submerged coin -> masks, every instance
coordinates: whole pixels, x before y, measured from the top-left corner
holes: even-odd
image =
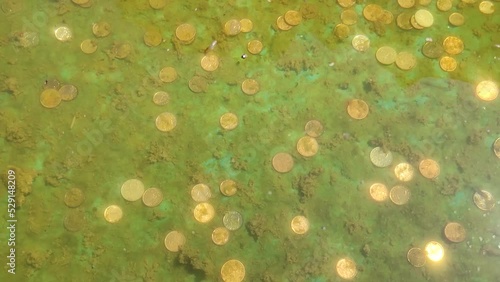
[[[394,169],[395,175],[398,180],[405,182],[407,182],[413,179],[414,174],[414,170],[413,166],[408,163],[403,162],[396,165],[396,167]]]
[[[476,91],[475,92],[477,97],[482,100],[487,101],[491,101],[496,99],[499,93],[499,89],[496,83],[492,81],[488,80],[486,80],[478,83],[476,87]]]
[[[213,242],[217,245],[222,246],[220,245],[224,245],[227,243],[229,239],[230,233],[228,229],[224,227],[218,227],[214,229],[211,236]]]
[[[347,111],[350,117],[351,117],[358,120],[366,118],[369,112],[369,108],[367,103],[364,101],[360,99],[353,99],[348,102],[347,107]]]
[[[206,223],[212,220],[215,215],[215,211],[212,205],[208,203],[204,202],[205,203],[200,203],[194,208],[193,213],[196,220],[201,223]]]
[[[228,179],[221,182],[219,188],[221,193],[226,196],[232,196],[235,194],[236,194],[238,188],[236,182],[230,179]]]
[[[119,59],[123,59],[127,57],[131,54],[132,50],[132,46],[128,43],[117,43],[119,44],[115,44],[112,49],[111,52],[115,57]]]
[[[500,158],[500,138],[498,138],[494,141],[493,146],[493,150],[494,154],[498,157],[496,158]]]
[[[436,5],[439,11],[445,12],[451,9],[453,5],[452,0],[437,0]]]
[[[185,23],[178,26],[175,33],[178,40],[179,39],[182,43],[187,44],[189,44],[193,42],[195,38],[196,34],[196,29],[191,24]]]
[[[241,31],[241,25],[240,21],[235,19],[231,19],[224,24],[223,30],[225,34],[230,36],[234,36],[240,33]]]
[[[461,242],[465,240],[466,236],[465,228],[460,224],[456,222],[451,222],[447,223],[444,229],[444,233],[446,238],[450,241],[456,243],[457,243]]]
[[[387,167],[391,165],[393,160],[393,156],[391,151],[387,150],[382,149],[384,148],[378,147],[376,147],[371,150],[370,155],[370,160],[375,166],[380,167]]]
[[[348,37],[350,33],[350,27],[344,24],[337,24],[334,29],[334,34],[337,38],[342,39],[344,39]]]
[[[395,61],[397,66],[402,70],[409,70],[415,67],[416,63],[417,63],[416,59],[414,55],[408,52],[401,52],[397,54],[396,61]]]
[[[425,43],[422,48],[422,52],[424,55],[425,56],[429,58],[434,59],[438,58],[442,56],[444,52],[444,49],[441,44],[438,43],[434,41],[429,41]]]
[[[354,278],[357,274],[357,269],[356,264],[352,259],[348,258],[342,258],[337,262],[336,267],[337,274],[342,278],[348,280],[350,280]]]
[[[295,26],[301,23],[302,19],[302,16],[300,12],[294,10],[290,10],[285,13],[284,18],[285,21],[288,25]]]
[[[236,128],[238,124],[238,117],[233,113],[226,113],[221,116],[219,121],[222,128],[226,130],[232,130]]]
[[[446,52],[451,55],[455,55],[459,54],[463,51],[464,47],[464,43],[463,42],[459,37],[453,36],[449,36],[444,39],[443,43],[443,47]]]
[[[157,129],[163,132],[167,132],[173,130],[176,126],[176,118],[173,114],[168,112],[164,112],[157,116],[155,122]]]
[[[439,165],[435,160],[429,159],[423,159],[419,164],[419,170],[420,172],[425,178],[432,179],[436,178],[440,173],[440,169]]]
[[[316,138],[320,136],[323,132],[323,126],[320,121],[315,120],[311,120],[307,122],[304,129],[306,134],[314,138]]]
[[[400,7],[405,8],[411,8],[415,6],[416,2],[415,0],[397,0],[397,1],[400,6]]]
[[[286,23],[283,17],[284,16],[279,16],[276,21],[277,26],[279,30],[285,31],[290,30],[293,26],[290,25]]]
[[[218,56],[212,53],[210,53],[202,57],[201,62],[201,67],[206,71],[207,71],[211,72],[216,70],[219,66],[219,60]]]
[[[171,252],[178,252],[186,242],[186,238],[185,237],[181,232],[177,231],[170,231],[166,236],[164,240],[164,244],[167,250]]]
[[[104,219],[110,223],[115,223],[122,219],[123,214],[122,210],[119,206],[115,205],[111,205],[107,207],[104,212]]]
[[[452,25],[457,26],[461,26],[465,23],[465,19],[463,15],[459,13],[456,12],[451,14],[450,15],[448,18],[449,23]]]
[[[250,53],[256,55],[254,54],[259,54],[262,50],[263,49],[263,45],[261,41],[257,40],[250,40],[247,45],[247,49]]]
[[[142,196],[144,192],[144,185],[141,180],[135,179],[129,179],[122,184],[121,189],[121,194],[124,199],[128,201],[135,201],[141,199]]]
[[[149,0],[149,5],[150,3],[151,8],[158,10],[164,8],[167,4],[167,0]]]
[[[169,103],[170,98],[168,93],[164,91],[157,91],[153,96],[153,102],[157,105],[165,105]]]
[[[235,211],[230,211],[226,212],[223,218],[223,223],[225,227],[229,230],[234,231],[238,229],[242,226],[243,222],[243,220],[242,216],[239,212]]]
[[[233,259],[225,262],[221,268],[221,277],[224,282],[242,282],[245,277],[245,268],[243,264],[238,260]]]
[[[94,23],[92,27],[92,31],[95,36],[98,37],[105,37],[109,35],[111,31],[111,27],[109,23],[104,21],[99,21],[101,22]]]
[[[444,256],[444,249],[442,245],[439,242],[435,241],[431,241],[427,243],[424,249],[425,249],[426,257],[432,261],[440,261]]]
[[[54,34],[55,36],[58,40],[63,42],[68,41],[72,39],[72,32],[70,28],[66,26],[59,26],[61,27],[57,27],[54,31]]]
[[[273,157],[272,161],[272,165],[273,167],[277,172],[284,173],[291,171],[294,165],[294,161],[292,156],[291,155],[287,153],[281,152],[282,153],[278,153]]]
[[[208,81],[207,83],[207,79],[201,76],[194,76],[190,79],[189,84],[189,89],[195,93],[200,93],[205,91],[207,87]]]
[[[343,24],[348,25],[352,25],[356,24],[358,16],[355,10],[351,9],[347,9],[349,10],[344,10],[341,14],[341,20]]]
[[[409,189],[407,187],[400,185],[396,185],[390,190],[389,197],[394,204],[398,205],[402,205],[406,204],[409,200],[411,194]]]
[[[143,193],[142,197],[142,201],[146,206],[151,207],[155,207],[159,205],[160,205],[163,200],[163,194],[161,190],[157,188],[151,187],[153,188],[149,188]]]
[[[294,233],[299,234],[305,234],[309,229],[309,220],[304,216],[299,215],[294,217],[291,222],[291,228]]]
[[[318,151],[319,146],[315,138],[313,138],[309,136],[304,136],[298,140],[297,145],[296,147],[299,154],[306,157],[310,157],[315,155]]]
[[[488,191],[484,190],[478,190],[473,196],[473,200],[476,206],[480,209],[486,211],[492,210],[495,205],[495,201],[492,194]]]
[[[380,183],[375,183],[370,186],[369,191],[370,195],[375,201],[380,202],[387,200],[389,193],[387,188],[384,184]]]
[[[240,20],[241,32],[242,32],[246,33],[251,31],[253,28],[253,22],[249,19],[242,19]]]
[[[61,95],[56,89],[48,88],[43,91],[40,95],[40,102],[44,108],[54,108],[58,106],[62,100]]]
[[[389,65],[395,62],[397,55],[397,53],[394,48],[388,46],[384,46],[379,48],[376,52],[376,58],[378,62],[385,65]]]
[[[163,40],[162,36],[160,32],[157,28],[151,28],[144,33],[143,40],[146,45],[150,47],[155,47],[161,44]]]
[[[205,202],[207,201],[212,197],[210,187],[205,184],[201,183],[194,185],[191,190],[191,196],[194,201],[199,202]]]
[[[242,83],[241,87],[243,92],[248,95],[253,95],[257,93],[260,89],[259,83],[256,80],[252,79],[245,79]]]
[[[78,94],[78,90],[77,90],[76,86],[68,84],[61,86],[58,91],[63,101],[70,101],[76,98]]]
[[[493,14],[495,11],[495,5],[490,1],[482,1],[481,3],[480,1],[479,8],[480,12],[484,14]]]
[[[177,78],[177,73],[175,68],[171,67],[164,67],[166,68],[162,68],[159,73],[159,77],[161,81],[168,83],[175,81]]]
[[[356,35],[352,40],[352,45],[354,49],[360,52],[364,52],[368,50],[370,46],[370,40],[367,36],[363,35]]]
[[[457,68],[458,64],[456,60],[452,57],[448,56],[445,56],[441,57],[439,62],[441,69],[448,72],[452,72],[453,71]]]
[[[372,22],[376,22],[378,18],[383,12],[383,11],[382,7],[376,4],[369,4],[365,6],[362,12],[365,19]]]
[[[97,41],[91,39],[87,39],[83,41],[82,41],[80,45],[80,47],[83,53],[87,54],[91,54],[95,52],[97,50],[98,46]]]
[[[425,265],[426,259],[426,255],[424,251],[419,248],[411,248],[407,253],[407,259],[409,263],[415,267],[421,267]]]
[[[85,196],[81,189],[75,188],[71,188],[71,189],[67,191],[64,197],[64,203],[69,207],[74,208],[79,206],[84,202],[85,198]]]
[[[82,211],[76,210],[70,210],[68,214],[66,215],[64,219],[63,224],[66,229],[71,232],[76,232],[80,230],[84,227],[85,223],[85,219],[84,214]]]
[[[415,14],[415,19],[418,24],[423,27],[429,27],[433,25],[434,19],[432,13],[425,9],[419,9]]]

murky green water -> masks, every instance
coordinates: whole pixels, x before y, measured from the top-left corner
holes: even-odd
[[[500,79],[500,17],[497,11],[490,15],[481,14],[478,1],[469,5],[456,0],[448,12],[437,11],[436,2],[404,10],[394,1],[359,1],[353,8],[359,17],[345,40],[333,35],[343,9],[334,1],[173,1],[160,10],[152,9],[147,1],[95,1],[87,9],[67,1],[25,1],[3,0],[0,30],[0,164],[4,189],[0,191],[2,264],[0,281],[222,281],[220,269],[227,260],[236,259],[245,264],[245,281],[342,281],[335,268],[338,260],[350,257],[356,264],[356,281],[499,281],[500,217],[498,205],[488,212],[475,207],[472,195],[479,189],[488,190],[497,202],[500,195],[500,163],[491,146],[500,135],[498,99],[487,103],[474,95],[477,82]],[[361,12],[367,4],[378,4],[395,15],[424,8],[434,13],[434,25],[422,30],[401,30],[394,21],[387,25],[366,21]],[[441,42],[449,35],[459,36],[464,42],[464,52],[453,56],[459,65],[455,71],[448,73],[440,69],[439,60],[426,58],[420,50],[426,41]],[[159,207],[149,208],[140,201],[126,202],[120,194],[120,186],[128,179],[139,178],[146,187],[159,187],[165,196]],[[78,87],[78,97],[48,110],[39,101],[46,83],[55,80]],[[215,216],[209,223],[200,223],[192,216],[196,203],[190,196],[192,186],[203,182],[211,188]],[[408,203],[399,207],[388,200],[378,204],[370,198],[369,186],[378,181],[390,188],[403,183],[412,193]],[[445,258],[416,269],[405,257],[410,247],[422,248],[432,239],[444,245]],[[382,66],[375,58],[376,49],[385,45],[413,54],[418,62],[412,70],[402,71],[394,65]],[[312,118],[321,122],[325,132],[317,138],[319,149],[314,157],[302,157],[296,150],[297,141],[305,135],[304,126]],[[11,253],[8,205],[9,170],[16,172],[15,275],[8,272]],[[213,229],[223,226],[222,218],[227,211],[238,211],[243,216],[243,227],[230,233],[228,244],[219,247],[210,240]],[[376,168],[369,159],[371,149],[381,145],[394,153],[394,163],[388,168]],[[229,19],[252,19],[253,31],[227,37],[222,28]],[[467,233],[464,243],[450,243],[445,237],[442,229],[449,221],[461,222]],[[275,20],[289,10],[302,11],[303,22],[287,31],[278,30]],[[442,171],[435,180],[426,179],[417,171],[420,160],[430,157],[438,162]],[[273,170],[272,157],[281,151],[293,155],[294,168],[284,175]],[[351,99],[363,99],[369,106],[369,115],[361,120],[352,119],[345,109]],[[165,235],[174,229],[184,234],[187,241],[180,252],[169,252],[164,245]],[[212,52],[220,58],[219,68],[211,73],[201,69],[200,60],[214,40],[218,40]],[[155,118],[162,112],[174,113],[178,123],[171,132],[160,132],[155,126]],[[181,44],[174,34],[177,27],[186,22],[196,27],[196,39],[190,44]],[[394,175],[394,165],[407,161],[416,169],[412,181],[400,183]],[[65,194],[74,186],[84,191],[85,202],[74,209],[65,205]],[[289,224],[295,215],[305,215],[311,225],[305,235],[293,234]],[[222,129],[218,119],[227,111],[238,115],[239,125],[232,131]],[[113,224],[106,221],[102,213],[111,204],[121,206],[124,218]],[[359,33],[369,37],[371,46],[365,53],[354,50],[350,40]],[[230,198],[219,193],[219,184],[229,178],[238,184],[238,192]],[[144,33],[158,29],[164,39],[158,47],[148,47],[144,42]],[[255,95],[244,95],[240,85],[247,77],[258,81],[261,90]],[[175,68],[179,77],[171,83],[161,82],[157,73],[167,65]],[[107,21],[111,27],[110,36],[98,38],[92,34],[93,23]],[[55,39],[54,29],[63,25],[72,29],[72,39],[64,43]],[[170,103],[158,107],[151,99],[156,91],[168,91]],[[448,26],[448,15],[459,11],[466,19],[462,27]],[[79,47],[84,39],[93,39],[98,45],[96,53],[86,54]],[[257,38],[265,48],[256,56],[247,52],[247,43]],[[116,58],[116,47],[126,43],[133,47],[127,58]],[[187,86],[194,76],[200,77],[202,93],[195,93]]]

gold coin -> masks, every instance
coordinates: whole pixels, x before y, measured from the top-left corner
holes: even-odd
[[[391,151],[387,150],[382,149],[384,148],[378,147],[376,147],[371,150],[370,155],[370,161],[377,167],[387,167],[391,165],[393,160],[393,156]]]
[[[181,42],[185,44],[189,44],[193,42],[195,38],[196,34],[196,29],[191,24],[185,23],[180,25],[176,28],[176,36]]]
[[[91,7],[93,3],[92,4],[92,0],[83,0],[86,2],[82,4],[79,4],[80,7],[86,8]]]
[[[64,197],[64,203],[69,207],[74,208],[79,206],[84,202],[85,198],[85,196],[81,189],[75,188],[71,188],[71,189],[67,191]]]
[[[426,259],[426,255],[424,251],[419,248],[412,248],[408,251],[407,255],[407,259],[409,263],[415,267],[421,267],[425,265]]]
[[[427,57],[433,59],[435,59],[441,57],[444,53],[444,49],[441,44],[431,41],[429,41],[425,43],[422,49],[422,53]]]
[[[473,200],[476,206],[480,209],[486,211],[492,210],[495,205],[495,201],[492,194],[488,191],[484,190],[481,190],[476,192],[473,196]]]
[[[242,217],[240,213],[236,211],[227,211],[223,217],[223,223],[225,227],[229,230],[233,231],[237,230],[242,226],[243,222],[243,221]]]
[[[205,203],[201,203],[197,204],[193,211],[194,216],[197,221],[201,223],[206,223],[212,220],[215,215],[215,211],[212,205],[208,203],[204,202]]]
[[[246,33],[251,31],[253,28],[253,22],[249,19],[242,19],[240,20],[241,32],[242,32]]]
[[[401,185],[397,185],[392,188],[391,189],[389,193],[389,197],[394,204],[398,205],[402,205],[406,204],[409,200],[411,195],[411,193],[407,187]]]
[[[383,11],[382,7],[376,4],[369,4],[365,6],[362,13],[366,20],[374,22],[377,21],[378,17],[383,13]]]
[[[189,89],[195,93],[200,93],[206,91],[207,85],[208,84],[207,79],[201,76],[195,76],[191,78],[189,82]]]
[[[83,41],[82,41],[80,45],[80,47],[83,53],[87,54],[91,54],[95,52],[97,50],[98,46],[96,41],[95,40],[87,39]]]
[[[356,0],[337,0],[338,4],[342,7],[347,8],[351,7],[356,4]]]
[[[166,105],[169,101],[170,100],[169,95],[167,92],[163,91],[157,91],[153,96],[153,102],[157,105]]]
[[[293,27],[292,26],[286,23],[283,16],[279,16],[276,21],[277,26],[279,30],[285,31],[289,30]]]
[[[319,146],[315,138],[313,138],[309,136],[305,136],[301,138],[300,138],[297,143],[297,150],[299,154],[306,157],[310,157],[315,155],[318,151]]]
[[[369,49],[370,45],[370,41],[368,37],[364,35],[356,35],[352,40],[352,45],[354,49],[360,52],[364,52]]]
[[[299,215],[294,217],[291,222],[291,228],[294,233],[299,234],[305,234],[309,229],[309,222],[307,218],[303,216]]]
[[[48,88],[43,91],[40,96],[40,102],[44,108],[54,108],[58,106],[62,100],[61,95],[56,89]]]
[[[252,79],[245,79],[242,83],[241,87],[243,92],[248,95],[253,95],[257,93],[260,89],[259,83],[256,80]]]
[[[427,10],[423,9],[419,9],[415,14],[415,19],[418,24],[423,27],[429,27],[433,25],[434,19],[432,13]]]
[[[305,133],[310,136],[316,138],[320,136],[323,132],[323,127],[320,121],[315,120],[311,120],[307,122],[305,126]]]
[[[159,205],[160,205],[163,200],[163,194],[160,189],[152,187],[153,188],[149,188],[143,193],[142,198],[142,202],[148,207],[155,207]]]
[[[397,26],[404,30],[409,30],[413,29],[412,25],[411,24],[411,19],[413,15],[412,13],[408,12],[404,12],[400,14],[399,14],[396,19]]]
[[[177,231],[170,231],[166,236],[164,240],[164,244],[167,250],[171,252],[178,252],[186,242],[186,238],[185,237],[181,232]]]
[[[66,26],[59,26],[61,27],[57,27],[54,31],[54,34],[57,40],[64,42],[72,39],[72,32],[70,28]]]
[[[397,1],[399,5],[403,8],[411,8],[415,6],[416,2],[415,0],[399,0]]]
[[[285,13],[284,18],[285,21],[288,25],[295,26],[301,23],[302,19],[302,16],[300,12],[294,10],[290,10]]]
[[[70,84],[66,84],[66,85],[61,86],[58,91],[63,101],[70,101],[76,98],[78,94],[78,90],[77,90],[76,86]]]
[[[235,19],[231,19],[224,24],[224,28],[223,29],[225,34],[230,36],[234,36],[240,33],[241,29],[241,25],[240,21]]]
[[[419,170],[422,175],[426,178],[431,179],[438,177],[440,173],[440,169],[439,165],[435,160],[431,159],[423,159],[419,164]]]
[[[396,64],[400,69],[405,70],[409,70],[416,66],[416,59],[414,55],[408,52],[399,52],[396,58]]]
[[[221,116],[219,121],[222,128],[226,130],[232,130],[236,128],[238,124],[238,117],[233,113],[226,113]]]
[[[176,118],[173,114],[168,112],[164,112],[157,116],[155,123],[157,129],[163,132],[167,132],[173,130],[176,126]]]
[[[205,184],[201,183],[194,185],[191,190],[191,196],[194,201],[199,202],[205,202],[207,201],[212,197],[210,187]]]
[[[494,141],[493,146],[493,151],[495,155],[499,158],[500,158],[500,138],[498,138]]]
[[[82,5],[85,4],[91,0],[72,0],[72,2],[78,5]]]
[[[129,56],[132,51],[132,47],[131,45],[127,43],[122,43],[124,44],[118,44],[113,47],[112,52],[115,56],[116,58],[123,59]]]
[[[154,47],[155,47],[161,44],[163,40],[162,36],[159,30],[155,28],[151,28],[145,32],[143,38],[144,42],[147,46]]]
[[[446,52],[451,55],[455,55],[459,54],[463,51],[464,47],[464,45],[463,41],[459,38],[455,36],[447,36],[443,42],[443,47]]]
[[[497,98],[497,97],[499,93],[499,89],[496,83],[492,81],[488,80],[486,80],[478,83],[476,87],[476,91],[475,92],[477,97],[482,100],[487,101],[491,101]]]
[[[388,189],[387,188],[384,184],[380,183],[375,183],[370,186],[369,191],[371,198],[378,202],[386,201],[389,195]]]
[[[348,25],[352,25],[356,24],[357,20],[357,16],[358,18],[356,11],[352,9],[347,9],[349,10],[344,10],[341,14],[341,19],[342,23]]]
[[[404,163],[401,163],[397,164],[394,170],[395,174],[397,179],[404,182],[407,182],[413,179],[414,174],[414,170],[413,166],[408,163],[402,162]]]
[[[383,23],[386,24],[390,24],[392,23],[394,19],[394,16],[391,11],[385,10],[384,9],[377,19],[378,21]]]
[[[141,199],[142,196],[144,192],[144,185],[141,180],[135,179],[129,179],[122,184],[121,189],[121,194],[124,199],[128,201],[135,201]]]
[[[350,30],[348,26],[344,24],[337,24],[334,29],[334,34],[336,37],[340,39],[344,39],[348,37],[350,32]]]
[[[451,14],[450,15],[448,19],[449,23],[455,26],[461,26],[465,23],[465,19],[463,15],[459,13],[456,12]]]
[[[356,264],[354,261],[349,258],[342,258],[337,262],[336,267],[337,274],[342,278],[347,280],[351,280],[352,279],[357,275],[357,271]]]
[[[376,58],[378,62],[385,65],[389,65],[395,62],[397,56],[397,52],[392,47],[386,46],[384,46],[379,48],[376,52]]]
[[[201,62],[201,67],[206,71],[210,71],[208,72],[214,71],[218,68],[219,64],[219,59],[217,55],[211,53],[202,57]]]
[[[104,212],[104,217],[106,221],[110,223],[115,223],[122,219],[123,214],[122,210],[119,206],[115,205],[111,205],[107,207]]]
[[[94,23],[92,26],[92,30],[93,34],[97,37],[105,37],[109,35],[111,31],[111,27],[109,23],[105,21],[99,21],[101,22]]]
[[[451,9],[453,4],[451,0],[437,0],[436,5],[438,9],[439,10],[445,12]]]
[[[243,264],[238,260],[233,259],[225,262],[221,268],[221,277],[223,281],[228,282],[242,282],[245,276],[245,268]]]
[[[248,42],[247,47],[248,51],[252,54],[258,54],[262,51],[263,47],[263,45],[261,41],[257,40],[252,40]]]
[[[228,229],[224,227],[218,227],[214,229],[211,236],[212,240],[215,244],[220,246],[224,245],[228,242],[230,234]]]
[[[287,153],[278,153],[273,157],[272,161],[272,165],[273,167],[277,172],[284,173],[291,171],[294,165],[294,161],[291,155]]]
[[[233,196],[237,191],[237,183],[234,181],[229,179],[221,182],[219,188],[221,193],[226,196]]]
[[[440,261],[444,256],[444,249],[442,245],[438,242],[434,241],[431,241],[427,243],[424,249],[425,249],[426,257],[432,261]]]
[[[466,237],[466,232],[464,227],[460,224],[456,222],[451,222],[447,223],[444,229],[444,233],[446,238],[450,241],[456,243],[458,243],[464,241]]]
[[[162,68],[159,73],[159,77],[161,81],[169,83],[175,81],[177,78],[177,73],[175,69],[176,68],[170,67],[164,67],[166,68]]]
[[[63,224],[65,228],[66,229],[71,232],[76,232],[81,230],[85,225],[86,221],[85,222],[85,217],[83,211],[77,209],[75,210],[70,210],[64,219]]]
[[[444,56],[442,57],[441,57],[439,62],[441,69],[445,71],[450,72],[454,71],[457,67],[457,61],[452,57],[448,56]]]
[[[482,1],[481,3],[480,1],[479,8],[480,12],[484,14],[493,14],[495,10],[494,4],[490,1]]]
[[[410,20],[410,25],[411,23],[412,27],[418,30],[420,30],[424,29],[424,27],[418,24],[415,18],[415,14],[414,16],[413,14]]]
[[[367,116],[369,112],[369,108],[367,103],[364,101],[360,99],[353,99],[348,102],[347,109],[349,116],[355,119],[363,119]]]
[[[150,3],[151,8],[159,10],[159,9],[163,9],[167,4],[167,0],[149,0],[149,5]]]

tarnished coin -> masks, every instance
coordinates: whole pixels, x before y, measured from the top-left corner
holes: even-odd
[[[476,87],[476,91],[475,92],[477,97],[482,100],[487,101],[491,101],[496,99],[499,93],[499,89],[496,83],[492,81],[488,80],[486,80],[478,83]]]
[[[50,79],[45,80],[43,87],[44,90],[49,89],[54,89],[58,90],[60,88],[61,84],[58,79],[52,78],[48,78]]]
[[[396,19],[397,26],[404,30],[409,30],[413,29],[413,28],[410,21],[413,15],[413,13],[409,12],[403,12],[399,14]]]
[[[222,246],[220,245],[224,245],[227,243],[229,239],[230,233],[228,229],[224,227],[218,227],[214,229],[211,236],[213,242],[217,245]]]
[[[115,205],[111,205],[107,207],[104,212],[104,217],[106,221],[110,223],[115,223],[122,219],[123,214],[122,210],[119,206]]]
[[[452,0],[437,0],[436,5],[436,6],[440,11],[445,12],[451,9],[453,5]]]
[[[425,56],[429,58],[434,59],[441,57],[444,53],[444,49],[442,45],[434,41],[429,41],[425,43],[422,48],[422,52],[424,55]]]
[[[334,29],[334,34],[337,38],[342,39],[344,39],[348,37],[350,33],[350,29],[348,25],[341,23],[342,24],[337,24]]]
[[[84,202],[85,198],[85,196],[81,189],[75,188],[71,188],[71,189],[67,191],[64,197],[64,203],[69,207],[74,208],[79,206]]]
[[[291,155],[287,153],[281,152],[282,153],[278,153],[273,157],[272,161],[272,165],[273,167],[277,172],[284,173],[291,171],[294,165],[294,161],[292,156]]]
[[[394,48],[393,48],[389,46],[383,46],[378,49],[376,53],[376,58],[378,62],[385,65],[389,65],[394,63],[396,59],[397,55],[397,53]]]
[[[221,277],[224,282],[242,282],[245,277],[245,268],[243,264],[243,263],[238,260],[233,259],[225,262],[221,268]]]
[[[405,182],[407,182],[413,179],[414,174],[414,170],[413,166],[408,163],[403,162],[396,165],[396,167],[394,169],[395,175],[398,180]]]
[[[384,148],[378,147],[376,147],[371,150],[370,155],[370,160],[375,166],[380,167],[387,167],[391,165],[393,160],[393,156],[391,151],[387,150],[382,149]]]
[[[369,108],[367,103],[364,101],[360,99],[353,99],[348,102],[347,107],[347,111],[350,117],[351,117],[358,120],[366,118],[369,112]]]
[[[337,0],[337,2],[340,6],[344,8],[348,8],[354,6],[356,4],[356,0]]]
[[[306,134],[314,138],[316,138],[320,136],[323,132],[323,126],[320,121],[316,120],[311,120],[307,122],[304,129]]]
[[[243,219],[241,214],[239,212],[235,211],[230,211],[226,212],[223,218],[223,223],[225,227],[229,230],[233,231],[237,230],[241,227],[243,223]]]
[[[310,226],[309,224],[309,220],[304,216],[299,215],[294,217],[291,222],[291,228],[294,233],[299,234],[304,234],[308,231]]]
[[[465,22],[465,17],[461,14],[456,12],[449,15],[448,20],[451,25],[458,26],[462,26]]]
[[[233,113],[226,113],[221,116],[219,121],[222,128],[226,130],[232,130],[236,128],[238,124],[238,117]]]
[[[390,190],[389,197],[394,204],[399,205],[403,205],[407,203],[408,202],[411,195],[410,191],[407,187],[400,185],[396,185]]]
[[[256,80],[252,79],[245,79],[242,83],[241,87],[243,92],[248,95],[253,95],[257,93],[260,89],[259,83]]]
[[[206,91],[207,86],[208,84],[207,79],[201,76],[197,76],[197,75],[191,78],[189,82],[189,89],[195,93],[200,93]]]
[[[375,183],[370,186],[369,191],[370,195],[375,201],[380,202],[386,201],[389,195],[388,189],[387,189],[386,185],[385,185],[381,183]]]
[[[241,24],[239,20],[235,19],[231,19],[224,24],[223,30],[225,34],[230,36],[234,36],[240,33],[241,31]]]
[[[194,185],[191,190],[191,196],[194,201],[199,202],[204,202],[208,201],[211,197],[212,196],[211,192],[210,187],[205,184],[201,183]]]
[[[142,200],[142,201],[146,206],[151,207],[155,207],[159,205],[160,205],[163,200],[163,194],[161,190],[157,188],[151,187],[153,188],[149,188],[143,193]]]
[[[167,0],[149,0],[149,5],[150,3],[151,8],[158,10],[163,9],[167,4]]]
[[[352,259],[348,258],[342,258],[337,262],[336,267],[337,274],[342,278],[348,280],[350,280],[354,278],[357,274],[357,269],[356,264]]]
[[[414,55],[408,52],[401,52],[397,54],[396,61],[395,61],[397,66],[402,70],[409,70],[415,67],[416,63],[417,63],[416,59]]]
[[[344,10],[341,14],[341,20],[343,24],[348,25],[352,25],[356,24],[358,17],[358,16],[355,10],[353,9],[346,9],[348,10]]]
[[[492,210],[495,205],[495,201],[493,196],[489,191],[483,190],[478,190],[473,196],[473,200],[476,206],[480,209],[486,211]]]
[[[263,45],[261,41],[257,40],[250,40],[247,45],[247,49],[250,53],[256,55],[254,54],[259,54],[262,50],[263,49]]]
[[[302,19],[302,16],[300,12],[294,10],[290,10],[285,13],[284,18],[285,21],[288,25],[295,26],[301,23]]]
[[[421,267],[425,265],[426,259],[426,255],[424,251],[419,248],[411,248],[407,253],[407,259],[409,263],[415,267]]]
[[[431,241],[427,243],[424,249],[425,249],[426,257],[432,261],[440,261],[444,256],[444,249],[442,245],[439,242],[435,241]]]
[[[77,89],[74,85],[67,84],[61,86],[58,91],[63,101],[70,101],[76,98],[78,94],[78,90]]]
[[[161,81],[168,83],[175,81],[177,78],[177,73],[174,67],[165,67],[161,69],[159,73],[159,77]]]
[[[122,184],[121,189],[121,194],[124,199],[128,201],[135,201],[141,199],[145,189],[144,190],[144,185],[141,180],[135,179],[129,179]]]
[[[91,39],[87,39],[83,41],[82,41],[80,45],[80,49],[81,49],[83,53],[87,54],[91,54],[95,52],[97,50],[98,46],[97,41]]]
[[[212,205],[206,202],[202,203],[200,203],[194,208],[193,213],[196,220],[201,223],[206,223],[212,220],[215,215],[215,211]]]
[[[132,45],[131,45],[128,43],[118,43],[114,45],[111,51],[112,55],[113,53],[115,57],[119,59],[123,59],[129,56],[132,52]]]
[[[105,37],[109,35],[111,31],[111,27],[109,23],[105,21],[99,21],[101,22],[94,23],[92,26],[92,30],[93,34],[97,37]]]
[[[236,182],[230,179],[228,179],[221,182],[219,188],[221,193],[226,196],[232,196],[237,193],[238,186]]]
[[[464,227],[460,224],[456,222],[451,222],[447,223],[444,229],[444,233],[446,238],[450,241],[456,243],[458,243],[464,241],[466,237],[466,232]]]
[[[279,30],[285,31],[290,30],[293,26],[290,25],[286,23],[283,16],[279,16],[276,21],[277,26]]]
[[[253,22],[249,19],[242,19],[240,20],[241,32],[242,32],[246,33],[251,31],[253,28]]]
[[[423,159],[419,164],[419,170],[422,175],[426,178],[431,179],[433,179],[439,176],[440,172],[440,167],[438,163],[435,160],[431,159]]]
[[[498,157],[496,158],[500,158],[500,138],[498,138],[494,141],[493,146],[493,150],[494,154]]]
[[[398,4],[403,8],[411,8],[415,6],[416,2],[415,0],[397,0]]]
[[[178,252],[186,242],[186,238],[185,237],[181,232],[177,231],[170,231],[166,236],[164,240],[164,244],[167,250],[171,252]]]
[[[155,123],[157,129],[163,132],[167,132],[173,130],[176,126],[176,118],[173,114],[168,112],[164,112],[157,116]]]
[[[309,136],[304,136],[298,140],[297,145],[296,147],[299,154],[306,157],[310,157],[315,155],[318,152],[319,146],[315,138],[313,138]]]
[[[352,40],[352,45],[354,49],[360,52],[364,52],[368,50],[370,46],[370,40],[367,36],[363,35],[356,35]]]
[[[186,23],[179,25],[176,29],[176,33],[175,33],[178,40],[185,44],[189,44],[193,42],[195,38],[196,34],[196,29],[191,24]]]
[[[383,9],[382,7],[376,4],[367,4],[364,8],[362,12],[362,13],[366,20],[373,22],[376,22],[378,18],[382,13]]]
[[[84,213],[82,211],[76,210],[70,210],[64,219],[63,224],[65,228],[66,229],[71,232],[76,232],[82,229],[84,226],[86,222],[85,221]]]
[[[167,105],[170,100],[169,94],[167,92],[163,91],[157,91],[153,96],[153,102],[157,105]]]
[[[48,88],[43,91],[40,95],[40,102],[44,108],[54,108],[58,106],[61,102],[62,98],[61,99],[61,94],[56,89]]]
[[[202,57],[201,62],[201,67],[206,71],[207,71],[211,72],[216,70],[219,66],[219,60],[218,56],[212,53],[210,53]]]

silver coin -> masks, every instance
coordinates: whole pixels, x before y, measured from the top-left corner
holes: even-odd
[[[233,231],[238,229],[242,226],[243,222],[243,221],[242,217],[240,213],[235,211],[229,211],[228,213],[227,211],[223,218],[223,223],[225,227],[229,230]]]
[[[373,164],[378,167],[387,167],[391,165],[393,160],[392,152],[388,151],[389,150],[385,151],[380,147],[376,147],[371,150],[370,155],[370,159]]]

